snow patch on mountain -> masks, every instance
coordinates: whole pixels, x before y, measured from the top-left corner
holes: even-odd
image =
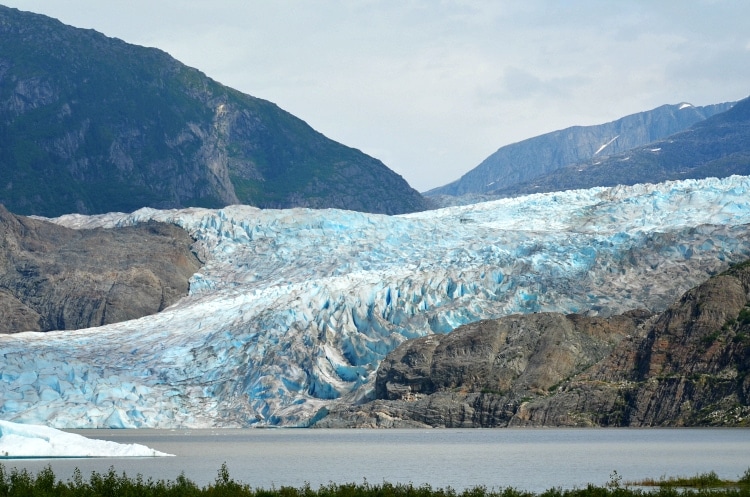
[[[130,214],[68,215],[53,221],[77,229],[134,225],[151,219],[180,225],[196,239],[194,249],[206,263],[191,279],[190,295],[156,316],[85,330],[0,336],[4,366],[0,374],[1,419],[63,427],[185,427],[307,425],[320,408],[334,402],[354,402],[369,398],[378,364],[389,351],[408,338],[450,331],[461,324],[518,312],[559,311],[607,315],[638,307],[662,309],[682,292],[728,265],[750,257],[750,177],[734,177],[534,195],[399,216],[387,216],[336,210],[262,210],[245,205],[220,209],[140,210]]]
[[[595,156],[599,154],[601,152],[618,138],[619,138],[619,134],[604,144],[600,146],[597,150],[593,155]]]

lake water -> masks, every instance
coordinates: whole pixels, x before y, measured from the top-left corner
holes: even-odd
[[[86,436],[124,443],[139,443],[177,456],[166,458],[133,458],[14,460],[0,461],[7,468],[26,468],[34,472],[50,464],[58,479],[69,480],[77,466],[87,479],[93,470],[104,474],[111,467],[132,477],[139,474],[146,478],[173,480],[183,472],[188,478],[202,486],[214,481],[222,464],[226,462],[231,478],[256,487],[302,486],[307,482],[314,488],[330,483],[408,483],[460,490],[482,485],[491,488],[513,487],[538,492],[554,487],[568,488],[606,484],[615,470],[624,481],[665,476],[691,476],[713,470],[723,478],[737,479],[750,467],[750,429],[546,429],[322,430],[298,429],[234,430],[177,430],[89,430],[76,432]]]

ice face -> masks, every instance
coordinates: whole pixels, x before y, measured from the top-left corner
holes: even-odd
[[[64,432],[44,426],[19,424],[0,420],[0,457],[5,458],[92,457],[154,457],[169,456],[170,454],[163,453],[139,444],[121,444],[109,441],[95,440],[78,435]]]
[[[318,409],[332,402],[365,400],[371,395],[375,369],[386,354],[405,339],[432,333],[445,333],[464,323],[520,312],[552,311],[609,314],[635,308],[662,309],[687,289],[734,262],[750,257],[750,177],[725,178],[542,194],[400,216],[387,216],[336,210],[262,210],[242,205],[222,209],[140,210],[131,214],[67,215],[53,221],[74,228],[126,226],[153,219],[178,224],[196,239],[194,249],[206,263],[192,278],[190,295],[162,313],[128,322],[72,332],[28,333],[0,337],[0,351],[4,362],[0,377],[0,418],[63,427],[212,427],[217,426],[306,425]]]

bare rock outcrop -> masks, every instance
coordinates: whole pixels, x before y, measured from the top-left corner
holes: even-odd
[[[405,342],[385,358],[377,372],[375,400],[362,405],[333,405],[318,416],[316,427],[400,427],[421,426],[444,427],[559,426],[750,426],[750,261],[714,277],[686,293],[667,310],[654,316],[640,310],[609,318],[553,314],[518,315],[466,325],[447,335],[432,335]]]
[[[13,215],[0,205],[0,334],[24,331],[45,331],[91,327],[133,319],[158,312],[188,293],[188,280],[202,264],[190,249],[193,241],[185,231],[176,226],[153,222],[133,227],[112,229],[72,230],[38,219]]]
[[[577,421],[600,425],[634,426],[746,426],[750,424],[750,298],[750,263],[743,263],[685,293],[680,300],[667,309],[642,337],[622,341],[607,358],[566,384],[556,396],[531,402],[517,413],[513,425],[575,424],[571,414],[575,414]],[[603,416],[602,399],[616,406]]]
[[[635,311],[608,318],[548,313],[509,316],[498,320],[487,320],[463,326],[446,335],[431,335],[407,341],[387,356],[378,369],[375,387],[376,401],[362,406],[336,407],[315,426],[341,427],[346,426],[403,427],[416,425],[443,427],[491,427],[508,425],[521,405],[531,398],[546,396],[565,380],[585,370],[607,355],[622,338],[633,333],[651,314],[645,311]]]

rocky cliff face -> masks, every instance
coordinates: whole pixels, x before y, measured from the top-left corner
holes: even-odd
[[[466,195],[489,194],[499,189],[510,190],[515,185],[529,182],[564,167],[593,159],[618,154],[673,135],[711,116],[728,110],[734,103],[725,103],[701,107],[697,107],[687,104],[665,105],[652,110],[631,115],[605,124],[590,126],[576,126],[546,134],[502,147],[458,180],[426,193],[431,196],[444,195],[459,196]]]
[[[676,426],[712,425],[723,426],[750,426],[750,263],[745,263],[687,292],[680,300],[659,316],[658,320],[641,335],[624,340],[607,358],[585,373],[564,384],[556,395],[531,402],[520,409],[513,424],[520,425],[554,424],[559,425]]]
[[[708,118],[681,132],[643,146],[634,148],[625,152],[604,157],[598,157],[556,170],[532,180],[507,187],[500,187],[491,193],[501,197],[575,189],[584,189],[599,186],[630,185],[641,183],[657,183],[668,180],[696,179],[750,174],[750,97],[736,103],[731,109]]]
[[[52,217],[68,213],[130,212],[139,208],[220,207],[238,203],[271,208],[303,207],[334,208],[393,214],[425,209],[425,200],[400,177],[376,159],[327,138],[272,103],[227,88],[159,50],[131,45],[90,30],[76,29],[49,18],[0,6],[0,177],[0,200],[11,212]]]
[[[135,227],[112,229],[73,230],[36,219],[13,215],[0,205],[0,333],[86,328],[133,319],[155,313],[174,303],[188,292],[188,280],[200,266],[200,262],[189,249],[193,241],[184,230],[172,225],[153,222]]]
[[[434,335],[405,342],[385,359],[378,370],[375,394],[377,400],[358,406],[337,406],[322,414],[316,426],[338,427],[353,426],[384,427],[430,426],[441,427],[554,426],[692,426],[699,425],[744,426],[750,424],[750,262],[737,266],[688,292],[665,312],[652,316],[640,310],[607,319],[574,315],[543,314],[519,315],[464,326],[445,336]]]

